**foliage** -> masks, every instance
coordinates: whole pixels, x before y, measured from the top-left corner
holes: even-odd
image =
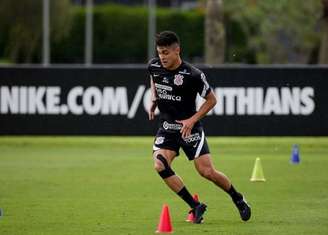
[[[94,7],[94,63],[143,63],[147,62],[147,54],[148,38],[147,34],[148,24],[148,17],[147,8],[141,7],[128,7],[117,5],[102,5]],[[186,58],[201,57],[203,52],[203,16],[202,12],[195,11],[189,12],[183,12],[163,8],[157,10],[157,30],[160,31],[166,29],[174,30],[178,33],[183,44],[183,53]],[[67,62],[82,63],[84,51],[84,9],[77,6],[74,10],[74,17],[72,31],[63,40],[53,44],[54,48],[52,62]]]
[[[318,50],[320,43],[320,27],[319,20],[322,14],[321,1],[303,1],[301,5],[298,0],[282,0],[278,1],[270,0],[230,0],[224,2],[225,25],[226,31],[226,63],[246,63],[263,64],[280,63],[303,63],[316,62]],[[147,45],[148,9],[144,7],[130,7],[121,5],[104,4],[95,6],[94,13],[94,63],[145,63],[147,59]],[[12,0],[1,0],[0,5],[0,57],[9,57],[12,62],[40,62],[41,49],[41,29],[41,0],[21,0],[19,4],[12,4]],[[83,6],[70,7],[69,0],[50,1],[53,5],[51,24],[51,63],[84,63],[85,10]],[[183,11],[169,8],[157,8],[157,31],[168,29],[175,31],[179,34],[182,42],[183,57],[192,62],[204,62],[204,17],[205,11],[204,6],[194,10]]]
[[[307,63],[311,53],[318,45],[320,36],[317,29],[318,21],[322,13],[320,1],[302,1],[302,5],[298,0],[282,0],[278,1],[270,0],[263,1],[259,0],[233,0],[229,1],[225,1],[225,8],[228,21],[235,22],[240,27],[239,29],[243,35],[245,46],[241,45],[237,46],[237,52],[240,47],[249,51],[254,51],[257,63]],[[237,38],[231,39],[236,40]]]
[[[5,51],[2,52],[5,56],[10,57],[12,61],[19,62],[33,62],[33,57],[38,56],[40,58],[42,29],[42,0],[21,0],[17,3],[14,4],[12,0],[2,0],[0,3],[0,30],[1,34],[0,39],[0,47],[2,42],[3,47],[1,48]],[[52,40],[58,40],[69,31],[70,23],[70,0],[57,0],[55,1],[50,1],[50,6],[51,36]]]

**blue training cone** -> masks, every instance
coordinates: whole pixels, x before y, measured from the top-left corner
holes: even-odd
[[[296,145],[293,145],[291,157],[290,162],[293,164],[299,164],[300,162],[299,150],[299,146],[295,144]]]

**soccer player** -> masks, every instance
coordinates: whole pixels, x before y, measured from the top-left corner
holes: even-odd
[[[151,96],[151,106],[149,112],[149,120],[153,120],[156,107],[158,107],[160,112],[160,123],[153,146],[153,151],[154,165],[155,169],[171,190],[176,193],[192,208],[190,212],[194,214],[194,223],[201,223],[207,206],[203,203],[195,201],[179,176],[172,170],[171,165],[176,156],[178,156],[180,147],[181,147],[190,161],[193,161],[196,169],[200,175],[212,182],[230,195],[234,203],[238,209],[242,220],[246,221],[250,219],[251,214],[251,210],[241,193],[237,192],[227,176],[215,168],[212,162],[210,153],[200,119],[204,117],[216,104],[216,98],[207,81],[204,73],[190,64],[182,60],[180,56],[180,42],[178,37],[173,31],[164,31],[156,35],[156,47],[159,58],[151,59],[148,65],[148,70],[150,74]],[[206,100],[196,112],[196,99],[197,93]]]

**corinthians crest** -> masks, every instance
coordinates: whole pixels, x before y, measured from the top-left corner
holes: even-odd
[[[180,74],[176,74],[174,77],[174,84],[178,86],[182,85],[183,84],[183,80],[184,76]]]

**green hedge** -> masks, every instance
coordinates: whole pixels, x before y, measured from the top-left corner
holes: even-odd
[[[94,63],[143,63],[147,62],[147,41],[148,15],[147,8],[141,7],[126,7],[118,5],[103,5],[94,8],[94,55],[93,53]],[[165,9],[159,9],[157,12],[157,30],[159,31],[167,29],[175,31],[179,34],[183,48],[183,56],[189,58],[202,57],[204,45],[204,15],[201,11],[182,12],[177,10]],[[52,63],[65,63],[69,62],[78,63],[83,63],[84,53],[84,39],[85,31],[84,27],[85,21],[85,12],[83,8],[78,7],[74,9],[74,14],[71,31],[68,36],[57,42],[52,44]]]
[[[237,0],[235,1],[226,1],[224,6],[226,38],[225,63],[307,63],[313,53],[320,46],[320,33],[318,21],[322,13],[320,1],[306,1],[302,4],[297,4],[299,0],[261,1]],[[95,6],[94,13],[94,48],[93,59],[94,63],[147,63],[148,28],[148,9],[144,7],[136,7],[109,4]],[[192,62],[204,62],[204,9],[198,9],[190,11],[183,11],[167,8],[158,8],[157,13],[157,31],[172,30],[178,33],[182,42],[182,50],[183,58]],[[69,33],[60,35],[55,39],[52,34],[51,57],[51,63],[84,63],[85,17],[85,8],[80,6],[74,6],[72,13]],[[7,29],[4,25],[0,30],[0,58],[9,58],[11,53],[9,45]],[[33,62],[40,63],[42,52],[42,42],[33,54]],[[15,62],[25,61],[25,56],[23,52]],[[312,55],[314,63],[316,63],[316,57]]]
[[[94,7],[94,34],[93,43],[94,47],[93,58],[93,62],[101,64],[112,63],[147,63],[148,29],[148,9],[145,7],[130,7],[122,5],[117,5],[107,4]],[[157,31],[170,30],[177,32],[180,37],[182,44],[182,54],[184,59],[193,62],[203,62],[204,54],[204,10],[183,11],[167,8],[159,8],[157,11]],[[72,12],[70,32],[63,37],[56,40],[51,40],[51,63],[84,63],[85,31],[85,7],[74,6]],[[227,45],[226,50],[226,62],[238,62],[253,63],[255,55],[247,49],[247,36],[243,31],[238,21],[235,21],[226,16]],[[6,32],[2,32],[0,36],[0,58],[8,58],[9,52],[5,52],[6,44]],[[32,62],[40,64],[42,52],[42,43],[34,53]]]

